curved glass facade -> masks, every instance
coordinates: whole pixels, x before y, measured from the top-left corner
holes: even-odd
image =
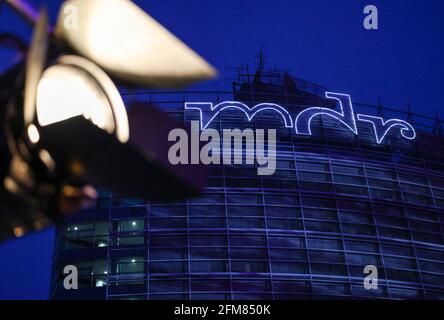
[[[58,229],[56,243],[52,289],[52,298],[155,299],[298,299],[367,298],[396,299],[444,299],[444,138],[436,132],[428,134],[426,126],[417,115],[354,103],[355,109],[407,119],[417,128],[418,137],[412,141],[401,138],[398,130],[393,130],[380,145],[376,143],[371,125],[359,123],[359,135],[355,135],[330,117],[316,117],[312,123],[312,136],[301,136],[283,126],[281,118],[271,111],[264,111],[249,123],[241,111],[222,112],[210,126],[221,131],[225,128],[277,128],[277,170],[273,176],[258,176],[254,166],[238,165],[211,165],[208,187],[200,197],[179,203],[169,204],[150,203],[104,194],[97,209],[72,219]],[[280,93],[255,94],[241,87],[232,93],[214,92],[190,92],[137,95],[139,99],[152,101],[181,121],[199,120],[198,113],[184,109],[184,101],[221,101],[235,99],[250,104],[265,101],[282,103],[291,113],[302,111],[301,104]],[[63,289],[63,265],[74,264],[79,268],[80,290],[68,291]],[[365,265],[375,265],[378,271],[378,290],[366,290],[363,286]]]

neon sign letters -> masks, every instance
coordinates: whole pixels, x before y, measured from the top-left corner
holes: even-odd
[[[190,102],[185,104],[185,109],[192,109],[199,110],[200,114],[201,124],[201,130],[205,130],[218,114],[222,111],[226,109],[238,109],[244,112],[247,117],[248,121],[251,121],[257,113],[266,110],[272,110],[278,112],[282,117],[287,128],[293,128],[293,122],[291,116],[287,110],[281,106],[276,104],[268,103],[262,103],[257,105],[252,108],[243,103],[234,101],[227,101],[218,104],[214,107],[212,103],[204,102]]]
[[[312,107],[305,109],[296,116],[294,123],[289,112],[282,106],[272,103],[263,103],[250,107],[241,102],[233,101],[227,101],[214,105],[210,102],[189,102],[185,103],[185,109],[190,110],[198,110],[200,114],[200,122],[201,130],[205,130],[217,116],[221,111],[229,109],[237,109],[242,111],[246,116],[248,121],[252,121],[255,116],[261,111],[270,110],[275,112],[282,117],[286,128],[294,128],[297,135],[312,135],[311,127],[313,118],[320,115],[330,117],[336,120],[342,125],[355,134],[358,135],[357,121],[369,123],[372,127],[377,144],[381,144],[389,132],[393,129],[399,129],[402,137],[409,140],[416,139],[416,132],[412,125],[405,121],[400,119],[393,119],[385,120],[380,117],[362,114],[355,115],[350,95],[346,94],[331,92],[325,92],[326,99],[332,99],[338,101],[339,111],[333,110],[329,108],[319,107]]]

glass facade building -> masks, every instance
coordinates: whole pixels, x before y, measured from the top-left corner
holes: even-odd
[[[318,116],[312,120],[312,136],[295,135],[294,129],[284,127],[281,118],[271,111],[263,111],[249,123],[242,112],[234,110],[220,113],[210,126],[221,131],[225,128],[273,128],[277,130],[277,170],[273,176],[258,176],[255,165],[210,165],[208,186],[201,196],[178,203],[163,204],[123,198],[116,195],[103,193],[97,208],[74,217],[59,226],[56,234],[51,297],[55,299],[382,299],[444,299],[444,141],[440,121],[404,111],[354,102],[355,111],[409,121],[417,130],[416,140],[402,139],[399,130],[391,130],[381,144],[376,143],[372,126],[358,122],[359,135],[355,135],[331,117]],[[150,101],[181,122],[199,120],[199,113],[183,109],[186,101],[207,101],[215,103],[228,100],[242,101],[249,105],[265,102],[280,103],[294,116],[308,105],[334,108],[330,101],[323,98],[326,89],[293,78],[286,74],[256,74],[233,83],[233,92],[203,92],[133,93],[126,95],[127,100]],[[63,289],[63,267],[74,264],[79,270],[79,290]],[[375,265],[378,271],[378,290],[366,290],[363,285],[365,265]]]

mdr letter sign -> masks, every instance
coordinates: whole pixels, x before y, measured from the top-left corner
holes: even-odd
[[[415,130],[411,124],[401,119],[385,119],[381,117],[363,114],[355,114],[350,94],[346,94],[331,92],[326,92],[324,96],[328,99],[336,100],[339,108],[335,110],[329,108],[319,107],[309,107],[300,112],[294,119],[285,107],[272,103],[261,103],[251,107],[241,102],[235,101],[227,101],[219,103],[215,105],[210,102],[185,102],[185,109],[198,111],[200,115],[200,122],[201,130],[205,130],[210,125],[221,111],[237,109],[245,113],[247,121],[252,121],[255,116],[259,113],[266,110],[270,110],[275,112],[277,116],[282,118],[285,127],[294,129],[296,135],[312,135],[311,127],[311,123],[314,118],[318,116],[330,117],[336,120],[347,129],[357,135],[359,134],[357,126],[357,122],[368,123],[372,127],[376,143],[380,145],[391,130],[399,130],[400,134],[404,139],[413,140],[417,137]]]

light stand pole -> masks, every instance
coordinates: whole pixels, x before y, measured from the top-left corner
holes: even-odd
[[[29,23],[33,26],[35,25],[38,20],[39,16],[38,11],[34,8],[25,0],[6,0],[6,3],[19,14]]]

